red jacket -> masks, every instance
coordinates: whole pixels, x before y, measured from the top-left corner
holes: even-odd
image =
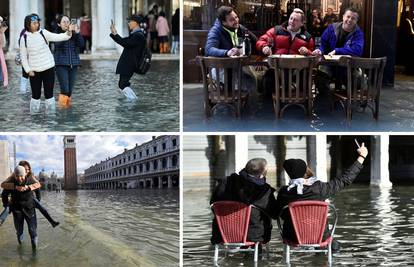
[[[268,30],[265,34],[260,37],[256,44],[256,49],[261,53],[264,46],[268,45],[269,41],[269,37],[273,39],[273,43],[272,54],[300,54],[298,50],[303,46],[307,48],[311,52],[313,51],[315,46],[314,41],[311,35],[306,31],[302,28],[300,33],[296,35],[292,41],[291,39],[291,35],[283,24],[272,28]]]

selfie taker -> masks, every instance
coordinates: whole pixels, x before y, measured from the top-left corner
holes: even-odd
[[[136,70],[137,60],[142,57],[146,44],[146,39],[143,27],[145,24],[145,19],[141,16],[136,15],[132,15],[128,18],[127,18],[129,30],[131,31],[129,36],[123,38],[120,36],[118,34],[113,21],[112,20],[110,28],[111,32],[110,36],[113,40],[124,48],[124,49],[118,62],[116,70],[116,74],[120,74],[119,87],[122,91],[126,98],[130,100],[134,100],[138,99],[138,98],[130,86],[130,80]]]
[[[55,43],[54,57],[57,77],[60,85],[60,92],[58,100],[59,107],[69,107],[71,104],[71,97],[76,78],[78,68],[80,65],[80,61],[79,52],[80,48],[84,46],[84,39],[80,34],[80,30],[76,23],[76,19],[69,20],[69,17],[64,15],[59,15],[56,22],[58,26],[57,32],[62,33],[69,30],[69,26],[73,27],[72,37],[69,40]]]

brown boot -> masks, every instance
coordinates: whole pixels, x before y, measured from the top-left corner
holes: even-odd
[[[68,96],[67,96],[63,94],[59,94],[58,101],[58,105],[62,107],[66,107],[67,106],[67,102]]]
[[[164,43],[160,43],[159,46],[161,55],[163,52],[164,54]]]
[[[170,43],[166,42],[164,44],[164,51],[165,53],[169,53],[169,44]]]

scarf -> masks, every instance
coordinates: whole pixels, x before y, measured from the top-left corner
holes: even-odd
[[[288,186],[287,191],[291,191],[289,190],[297,186],[297,194],[302,195],[303,193],[303,186],[305,185],[310,186],[315,182],[319,180],[315,177],[311,177],[307,179],[302,178],[292,179],[291,179]]]
[[[235,31],[230,30],[224,26],[223,25],[223,29],[227,32],[229,33],[233,46],[237,46],[238,44],[238,40],[237,29],[233,30]]]

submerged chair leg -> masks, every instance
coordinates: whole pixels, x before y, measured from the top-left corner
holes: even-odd
[[[285,244],[284,247],[284,253],[285,259],[285,263],[289,264],[290,262],[290,249],[289,245]]]
[[[258,260],[259,244],[259,242],[257,242],[255,243],[254,256],[254,262],[256,263]]]
[[[214,261],[215,266],[218,262],[219,250],[219,245],[217,244],[215,245],[214,260]]]
[[[328,247],[328,266],[331,266],[332,260],[332,253],[331,244],[329,244]]]

